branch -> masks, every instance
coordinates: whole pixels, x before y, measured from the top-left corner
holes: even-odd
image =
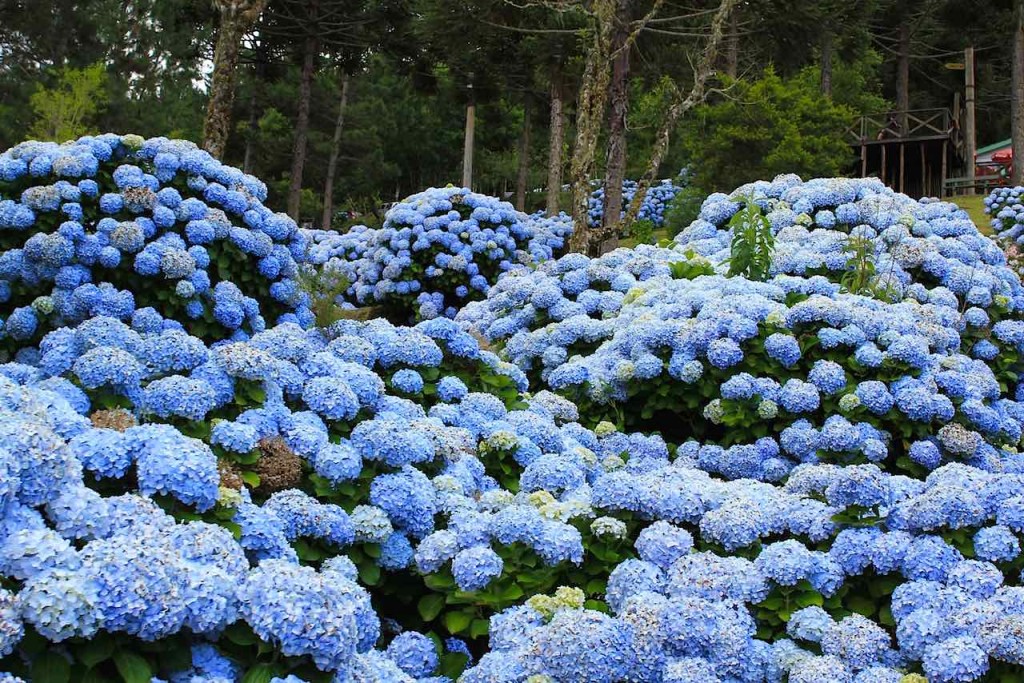
[[[699,61],[695,66],[694,82],[689,92],[684,99],[682,91],[675,87],[674,97],[659,130],[646,171],[640,179],[637,188],[626,215],[618,229],[627,230],[635,222],[649,187],[656,176],[662,160],[668,148],[671,134],[682,115],[707,99],[707,83],[715,72],[714,66],[717,59],[718,49],[725,35],[725,27],[730,15],[740,0],[722,0],[711,24],[711,33]]]
[[[635,27],[633,31],[628,35],[622,46],[611,53],[610,59],[614,60],[621,52],[629,50],[636,41],[639,35],[644,29],[653,17],[654,18],[664,2],[664,0],[655,0],[651,10],[641,19],[634,23]]]

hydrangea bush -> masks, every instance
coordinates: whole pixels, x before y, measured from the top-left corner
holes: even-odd
[[[809,272],[780,268],[765,283],[725,275],[720,234],[590,258],[572,254],[503,273],[484,299],[462,307],[455,321],[439,317],[408,328],[382,320],[342,320],[318,329],[289,318],[272,327],[204,339],[175,308],[136,306],[125,316],[90,314],[14,346],[18,361],[0,365],[0,669],[0,681],[459,683],[894,683],[1020,680],[1024,673],[1024,599],[1021,592],[1024,465],[1018,358],[1024,339],[1019,283],[952,208],[918,203],[854,182],[855,205],[890,198],[901,208],[885,228],[874,218],[847,230],[802,223],[812,244],[832,246],[818,231],[866,240],[835,269],[813,259]],[[845,181],[796,182],[780,177],[757,200],[769,215],[803,199],[820,207],[850,191]],[[375,237],[359,229],[346,235],[300,233],[318,255],[358,263]],[[897,286],[850,291],[850,274],[867,263]],[[702,219],[725,233],[729,213],[738,202],[713,196]],[[966,289],[955,274],[971,246],[981,255]],[[914,266],[898,248],[904,241],[927,255]],[[492,340],[500,355],[481,348],[473,330]],[[533,229],[557,233],[557,218]]]
[[[348,302],[357,305],[380,305],[396,321],[453,317],[465,303],[482,298],[501,273],[549,259],[562,247],[572,226],[563,221],[530,218],[516,211],[511,204],[461,188],[432,188],[408,198],[390,209],[380,230],[357,226],[344,235],[329,233],[318,236],[313,253],[315,262],[349,282]]]
[[[639,268],[638,252],[622,250],[593,260],[571,254],[529,276],[504,278],[483,303],[465,308],[459,320],[494,341],[534,379],[576,401],[589,424],[603,418],[665,436],[675,457],[666,470],[627,461],[625,469],[601,474],[590,487],[597,512],[625,511],[684,549],[667,560],[644,556],[648,529],[635,538],[641,561],[626,560],[611,572],[606,599],[614,620],[586,610],[558,619],[537,609],[516,613],[516,636],[501,640],[467,677],[471,681],[558,671],[605,651],[592,680],[678,680],[899,681],[916,671],[931,681],[1012,680],[1021,675],[1021,656],[1006,654],[1022,643],[988,600],[1004,601],[1020,583],[1019,539],[1005,535],[998,511],[1007,499],[980,482],[1007,484],[1020,476],[1021,407],[1018,392],[1021,286],[1000,252],[954,205],[909,200],[871,181],[778,179],[707,199],[700,219],[669,249],[645,248],[650,261]],[[709,262],[725,274],[730,254],[729,219],[751,195],[771,222],[777,243],[769,282],[706,273]],[[939,596],[985,574],[996,592],[982,591],[952,605]],[[728,502],[708,492],[726,481],[747,501]],[[700,475],[692,489],[673,480],[680,465]],[[851,271],[866,270],[868,287],[851,292]],[[614,262],[617,284],[596,276]],[[537,643],[553,638],[561,644],[539,655]],[[961,505],[973,487],[972,522]],[[634,596],[621,599],[612,587],[631,586]],[[799,492],[802,502],[791,504],[775,497]]]
[[[665,179],[650,186],[645,195],[637,219],[641,221],[650,221],[656,228],[660,228],[664,223],[666,211],[671,201],[683,189],[670,179]],[[588,200],[588,221],[591,226],[599,226],[603,220],[604,200],[604,188],[600,187],[593,192]],[[624,181],[622,190],[623,214],[635,197],[638,187],[637,181],[628,179]]]
[[[1024,202],[1021,198],[1024,193],[1024,186],[995,188],[984,200],[984,212],[991,217],[991,226],[999,239],[1020,245],[1024,226]]]
[[[27,142],[0,154],[0,301],[4,306],[0,343],[9,351],[36,343],[47,331],[101,314],[126,321],[137,308],[152,307],[185,324],[191,332],[207,340],[260,331],[277,320],[311,323],[311,313],[293,279],[306,254],[306,240],[287,215],[275,213],[262,204],[268,190],[260,180],[222,164],[190,142],[128,135],[99,135],[64,144]]]

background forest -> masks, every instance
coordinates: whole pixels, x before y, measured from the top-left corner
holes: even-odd
[[[353,209],[370,223],[381,206],[427,186],[461,182],[466,105],[475,104],[474,189],[513,200],[529,211],[544,207],[548,178],[566,178],[575,131],[577,90],[585,67],[587,15],[548,3],[509,3],[502,0],[271,0],[241,40],[231,126],[223,159],[267,180],[274,204],[319,227],[328,191],[335,226]],[[682,117],[659,169],[661,177],[675,176],[684,166],[705,193],[786,171],[809,177],[842,174],[852,169],[853,155],[842,136],[858,114],[951,106],[964,72],[944,68],[972,44],[977,52],[978,146],[1009,137],[1012,2],[963,0],[749,0],[736,6],[716,62],[718,75],[706,102]],[[42,0],[34,3],[0,1],[0,148],[29,138],[67,140],[85,133],[110,130],[201,140],[221,10],[236,3],[201,0]],[[707,2],[707,13],[667,1],[645,25],[624,58],[626,178],[642,174],[673,88],[687,89],[695,74],[690,64],[717,3]],[[637,19],[650,11],[651,2],[621,0],[618,9]],[[601,127],[594,175],[602,178],[609,128]],[[297,124],[302,106],[308,106],[308,140],[298,145]]]

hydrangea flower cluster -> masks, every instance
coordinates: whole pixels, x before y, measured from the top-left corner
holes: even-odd
[[[311,257],[328,272],[350,284],[345,300],[354,305],[381,305],[399,320],[453,317],[465,303],[482,298],[501,273],[549,259],[562,248],[571,226],[561,221],[532,219],[516,211],[511,204],[462,188],[432,188],[408,198],[390,210],[381,229],[375,230],[359,226],[344,235],[329,233],[317,235]]]
[[[979,232],[965,211],[951,203],[934,200],[913,200],[886,187],[877,179],[818,179],[802,182],[797,176],[789,175],[742,186],[730,194],[714,193],[704,201],[698,219],[675,238],[679,250],[691,250],[720,264],[724,273],[732,237],[727,223],[745,201],[754,200],[766,215],[776,239],[771,273],[804,276],[823,275],[837,282],[855,266],[855,239],[867,240],[872,247],[864,259],[870,262],[873,274],[864,290],[883,291],[890,300],[914,299],[920,301],[932,296],[955,297],[966,307],[976,306],[986,309],[997,303],[1017,313],[1024,305],[1020,282],[999,246]]]
[[[670,179],[665,179],[649,187],[645,195],[637,219],[650,221],[659,229],[664,223],[665,213],[671,201],[682,189]],[[595,190],[591,195],[588,201],[588,221],[591,226],[600,225],[603,219],[604,201],[604,190],[603,186]],[[627,179],[623,182],[622,199],[624,207],[628,207],[633,200],[638,189],[637,181]]]
[[[687,247],[621,249],[595,259],[535,252],[536,268],[496,268],[487,298],[467,305],[456,296],[457,321],[438,316],[412,327],[348,320],[310,330],[297,315],[267,329],[224,330],[211,342],[175,306],[132,307],[126,315],[94,312],[13,346],[17,361],[0,365],[0,672],[0,681],[26,680],[49,669],[114,678],[128,665],[161,683],[216,681],[463,683],[601,682],[888,683],[1014,680],[1024,664],[1024,603],[1020,596],[1024,519],[1023,392],[1017,388],[1024,334],[1018,282],[956,214],[936,202],[916,203],[861,181],[809,181],[785,177],[753,186],[770,213],[801,209],[780,231],[810,228],[804,253],[837,264],[824,233],[861,234],[877,245],[876,264],[903,287],[874,297],[844,290],[844,265],[779,270],[767,283],[716,274],[721,234],[689,241]],[[389,218],[388,230],[424,240],[445,200],[458,219],[502,235],[477,210],[501,213],[502,206],[481,199],[465,217],[453,205],[454,191],[443,200],[433,190]],[[383,247],[366,228],[343,235],[302,232],[321,262],[358,264]],[[701,217],[719,233],[737,202],[713,196]],[[515,217],[535,235],[565,234],[562,220]],[[892,229],[934,251],[912,266]],[[962,288],[958,269],[973,244],[980,261]],[[881,218],[869,212],[891,198],[897,207]],[[482,349],[473,331],[495,342],[498,353]],[[626,432],[603,416],[645,431]]]
[[[1021,198],[1024,193],[1024,187],[997,187],[984,200],[984,210],[991,218],[991,226],[999,239],[1020,244],[1024,230],[1024,202]]]
[[[137,307],[157,306],[205,339],[263,330],[268,321],[291,320],[307,325],[313,320],[294,278],[306,252],[306,239],[286,215],[274,213],[264,205],[267,189],[260,180],[219,162],[189,141],[109,135],[87,136],[65,144],[26,142],[0,154],[0,300],[7,312],[0,327],[10,346],[26,346],[49,330],[99,315],[128,319]]]
[[[658,276],[672,276],[674,264],[691,268],[696,272],[713,273],[710,261],[673,250],[650,245],[639,245],[632,249],[618,249],[594,259],[574,253],[541,264],[531,271],[513,272],[502,278],[490,291],[486,300],[469,304],[460,311],[456,321],[492,342],[507,342],[503,351],[507,359],[530,371],[540,366],[559,365],[565,361],[560,351],[552,350],[550,358],[542,359],[543,350],[531,343],[510,342],[523,334],[535,333],[539,336],[549,336],[553,324],[575,319],[588,330],[577,329],[579,336],[558,345],[569,349],[573,344],[587,345],[601,340],[614,323],[601,321],[614,319],[626,300],[626,295],[636,284]]]

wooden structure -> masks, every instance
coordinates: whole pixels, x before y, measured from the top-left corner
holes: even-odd
[[[914,197],[943,196],[947,179],[963,167],[964,142],[957,121],[947,108],[919,110],[892,111],[881,114],[861,116],[847,131],[847,139],[859,155],[859,177],[876,176],[893,189]]]

